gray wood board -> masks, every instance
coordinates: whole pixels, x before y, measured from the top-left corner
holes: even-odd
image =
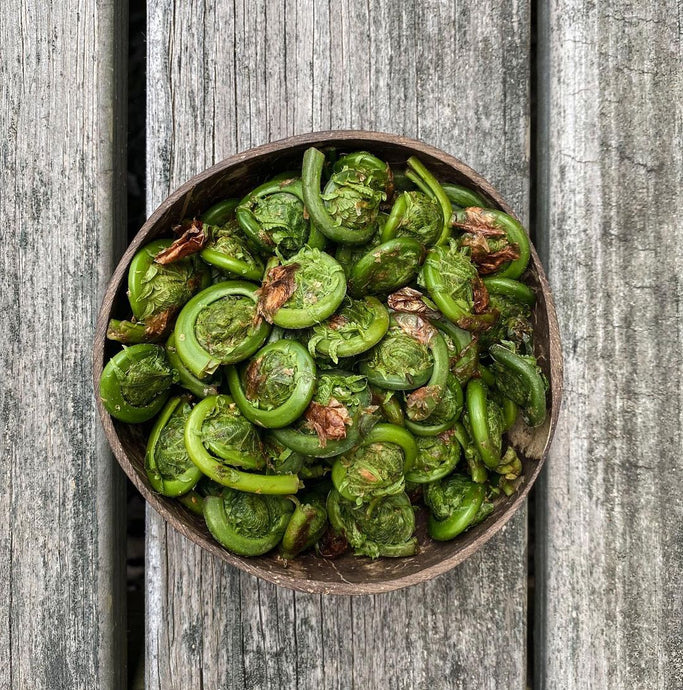
[[[176,4],[166,0],[152,0],[148,5],[148,203],[151,212],[175,186],[224,156],[290,134],[330,128],[379,129],[417,137],[455,154],[490,179],[524,217],[528,204],[529,15],[527,3],[461,2],[449,7],[441,3],[281,2]],[[149,688],[366,687],[425,687],[520,688],[526,679],[526,512],[525,508],[481,552],[453,572],[425,585],[386,595],[353,599],[305,595],[278,588],[236,571],[201,552],[149,511],[147,543],[147,683]]]
[[[612,0],[600,3],[554,0],[542,8],[540,19],[540,132],[539,223],[544,230],[540,249],[547,262],[563,335],[565,362],[565,401],[540,495],[536,672],[539,688],[683,688],[683,534],[682,394],[681,379],[683,336],[681,266],[683,262],[683,77],[681,24],[683,3],[670,0],[654,4]]]
[[[119,4],[90,1],[55,4],[7,0],[0,13],[0,119],[3,125],[0,146],[0,272],[0,369],[4,374],[0,393],[0,485],[3,497],[0,524],[0,647],[0,688],[123,688],[125,652],[124,549],[125,515],[123,479],[108,450],[96,417],[91,378],[92,336],[99,302],[122,240],[115,246],[116,229],[125,227],[124,122],[119,116],[125,85],[125,14]]]

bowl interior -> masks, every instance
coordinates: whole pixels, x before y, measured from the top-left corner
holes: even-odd
[[[273,555],[246,559],[232,554],[213,541],[203,521],[177,501],[155,494],[144,472],[144,452],[150,425],[129,425],[113,420],[98,401],[98,407],[108,439],[121,466],[149,503],[180,532],[218,557],[239,568],[278,584],[309,592],[360,594],[387,591],[427,580],[452,568],[477,550],[503,526],[522,502],[538,475],[552,437],[561,398],[561,354],[556,317],[551,294],[540,262],[534,248],[525,280],[537,291],[537,302],[533,313],[536,353],[539,364],[550,382],[549,413],[544,425],[531,431],[519,423],[508,433],[523,462],[523,478],[517,493],[508,498],[499,499],[491,516],[453,541],[444,543],[433,542],[427,535],[424,511],[418,513],[417,534],[420,546],[418,554],[408,558],[374,560],[346,555],[331,561],[308,553],[288,563]],[[171,235],[171,227],[187,217],[198,215],[214,203],[228,197],[240,197],[277,172],[300,168],[303,153],[308,146],[335,147],[341,151],[366,149],[402,170],[410,155],[417,155],[441,181],[462,184],[480,193],[495,207],[515,215],[488,182],[457,159],[420,142],[392,135],[368,132],[323,132],[291,138],[256,148],[225,160],[194,178],[177,190],[156,210],[136,236],[118,265],[107,289],[98,320],[94,346],[94,377],[96,390],[103,365],[119,347],[104,338],[109,317],[125,318],[129,313],[126,291],[128,265],[138,248],[157,237]]]

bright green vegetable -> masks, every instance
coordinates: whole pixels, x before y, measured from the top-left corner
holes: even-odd
[[[282,539],[294,508],[292,502],[281,496],[258,495],[225,488],[220,496],[210,496],[205,499],[203,513],[209,530],[216,540],[231,552],[244,556],[257,556],[266,553],[275,547]]]
[[[413,508],[407,495],[403,493],[374,499],[369,503],[360,505],[342,498],[338,491],[332,490],[327,498],[327,509],[330,522],[334,528],[346,538],[356,554],[377,558],[381,556],[390,557],[404,557],[414,555],[417,551],[417,540],[414,536],[415,520]]]
[[[376,297],[366,297],[359,300],[345,299],[340,310],[327,320],[313,327],[308,344],[309,350],[313,356],[317,354],[328,357],[337,365],[339,358],[355,356],[368,350],[383,338],[389,328],[389,315],[387,310]]]
[[[316,367],[313,359],[304,346],[294,340],[280,340],[263,347],[244,369],[241,374],[235,366],[229,367],[227,371],[227,379],[232,397],[242,413],[250,422],[266,428],[281,428],[294,422],[307,408],[313,396],[316,380]]]
[[[335,163],[334,171],[321,194],[320,187],[325,156],[318,150],[310,147],[304,155],[302,176],[304,202],[314,224],[328,239],[341,244],[364,244],[375,231],[380,204],[387,196],[386,190],[389,183],[388,166],[373,155],[361,152],[342,157]]]
[[[407,237],[402,237],[387,241],[372,249],[355,263],[349,273],[348,289],[350,294],[357,297],[367,294],[387,294],[410,283],[417,274],[423,257],[423,247],[417,240]]]
[[[418,484],[427,484],[438,480],[448,475],[455,469],[460,457],[460,446],[451,434],[446,433],[440,436],[425,436],[416,438],[417,450],[417,456],[413,468],[405,474],[406,481]]]
[[[483,268],[482,273],[494,273],[498,277],[517,279],[525,272],[530,259],[530,243],[526,231],[520,223],[502,211],[473,207],[456,211],[453,215],[453,225],[474,237],[472,255],[476,263],[480,263]],[[500,236],[496,239],[496,232],[506,238],[501,242]],[[494,256],[497,252],[502,252],[499,256]],[[476,256],[480,254],[481,260]]]
[[[438,307],[449,320],[466,330],[473,331],[484,329],[491,326],[495,322],[496,314],[486,312],[486,292],[476,267],[470,260],[466,250],[461,249],[456,240],[451,240],[449,245],[433,247],[427,254],[419,282],[424,285]]]
[[[346,293],[346,281],[343,269],[335,259],[319,250],[304,246],[300,251],[267,272],[259,299],[259,312],[268,321],[287,329],[303,329],[323,321],[333,314],[342,302]]]
[[[234,402],[228,396],[220,395],[207,397],[195,406],[186,423],[185,430],[185,445],[192,460],[205,475],[224,486],[250,493],[283,494],[295,493],[300,485],[297,475],[264,475],[237,470],[236,467],[252,470],[264,469],[266,463],[258,433],[251,423],[242,416]]]
[[[445,541],[453,539],[461,533],[482,519],[482,514],[488,512],[490,508],[483,508],[486,492],[484,487],[461,475],[452,475],[447,478],[427,485],[424,495],[425,503],[431,512],[428,524],[428,531],[430,536],[437,541]]]
[[[546,416],[546,392],[545,383],[537,366],[535,358],[519,355],[503,345],[495,344],[490,347],[489,351],[495,362],[493,369],[496,375],[496,385],[503,394],[522,408],[524,419],[529,426],[534,427],[541,425],[544,421]]]
[[[139,321],[147,321],[168,313],[177,313],[190,298],[199,290],[207,286],[210,279],[209,272],[206,267],[197,262],[194,256],[166,265],[157,264],[154,260],[158,253],[172,245],[172,240],[160,239],[148,244],[137,252],[130,264],[128,275],[128,297],[134,317]]]
[[[190,492],[202,477],[202,473],[189,457],[184,442],[184,427],[192,408],[184,397],[175,397],[169,400],[157,419],[148,439],[145,460],[145,470],[153,488],[162,495],[174,497]]]
[[[120,421],[131,423],[141,423],[154,417],[162,408],[168,398],[172,384],[176,382],[178,375],[170,366],[163,347],[152,344],[138,344],[125,348],[112,357],[104,368],[100,381],[100,398],[107,412]]]
[[[389,424],[380,423],[373,427],[360,446],[336,458],[332,470],[332,481],[335,488],[344,499],[361,503],[380,496],[392,495],[404,491],[404,476],[412,467],[417,456],[417,446],[414,437],[402,427]]]
[[[332,458],[347,451],[359,443],[377,421],[372,414],[367,411],[371,402],[371,396],[366,377],[341,371],[320,372],[312,402],[303,417],[293,426],[273,430],[273,434],[282,444],[307,457]]]
[[[310,223],[305,212],[301,179],[295,178],[286,179],[274,179],[258,187],[245,196],[236,208],[236,217],[243,231],[255,246],[267,253],[279,253],[284,256],[290,256],[299,251],[306,243],[321,249],[325,242]]]
[[[421,192],[405,192],[397,198],[386,222],[383,227],[381,237],[383,244],[396,237],[411,237],[425,246],[430,246],[436,243],[443,231],[443,222],[442,211],[437,201],[433,198]]]
[[[327,488],[324,483],[317,490],[305,492],[298,499],[292,498],[295,504],[295,509],[290,519],[282,539],[280,552],[282,557],[288,560],[295,558],[298,554],[313,546],[323,535],[327,528],[328,524],[326,504]]]
[[[258,350],[268,335],[271,327],[265,322],[257,323],[257,286],[241,281],[226,281],[214,285],[200,292],[185,305],[178,317],[175,330],[175,344],[178,354],[185,365],[196,377],[202,378],[215,372],[221,364],[231,364],[244,360]]]

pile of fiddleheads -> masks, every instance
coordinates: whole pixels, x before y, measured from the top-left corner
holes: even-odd
[[[516,423],[537,426],[545,421],[547,385],[534,357],[532,315],[536,294],[522,279],[531,256],[527,233],[513,217],[486,206],[486,199],[459,185],[439,182],[415,157],[396,170],[369,152],[351,152],[339,157],[311,148],[304,155],[300,173],[288,171],[264,181],[241,198],[226,199],[171,228],[177,237],[155,240],[140,250],[130,264],[128,286],[130,313],[111,321],[107,337],[124,345],[104,367],[99,393],[106,410],[120,422],[149,425],[145,467],[152,488],[202,516],[215,540],[236,554],[253,557],[275,549],[287,560],[311,548],[328,559],[348,550],[371,558],[409,556],[417,552],[416,513],[423,509],[428,533],[434,540],[449,540],[488,517],[498,500],[517,491],[523,465],[504,433]]]

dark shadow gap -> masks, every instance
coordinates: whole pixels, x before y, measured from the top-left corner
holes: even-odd
[[[127,146],[127,232],[129,244],[146,220],[146,168],[146,25],[147,17],[146,2],[129,3],[128,39]],[[145,559],[145,501],[131,482],[127,479],[127,570],[126,574],[127,594],[127,632],[128,686],[130,690],[144,689],[145,611],[144,601],[145,583],[144,577]]]

